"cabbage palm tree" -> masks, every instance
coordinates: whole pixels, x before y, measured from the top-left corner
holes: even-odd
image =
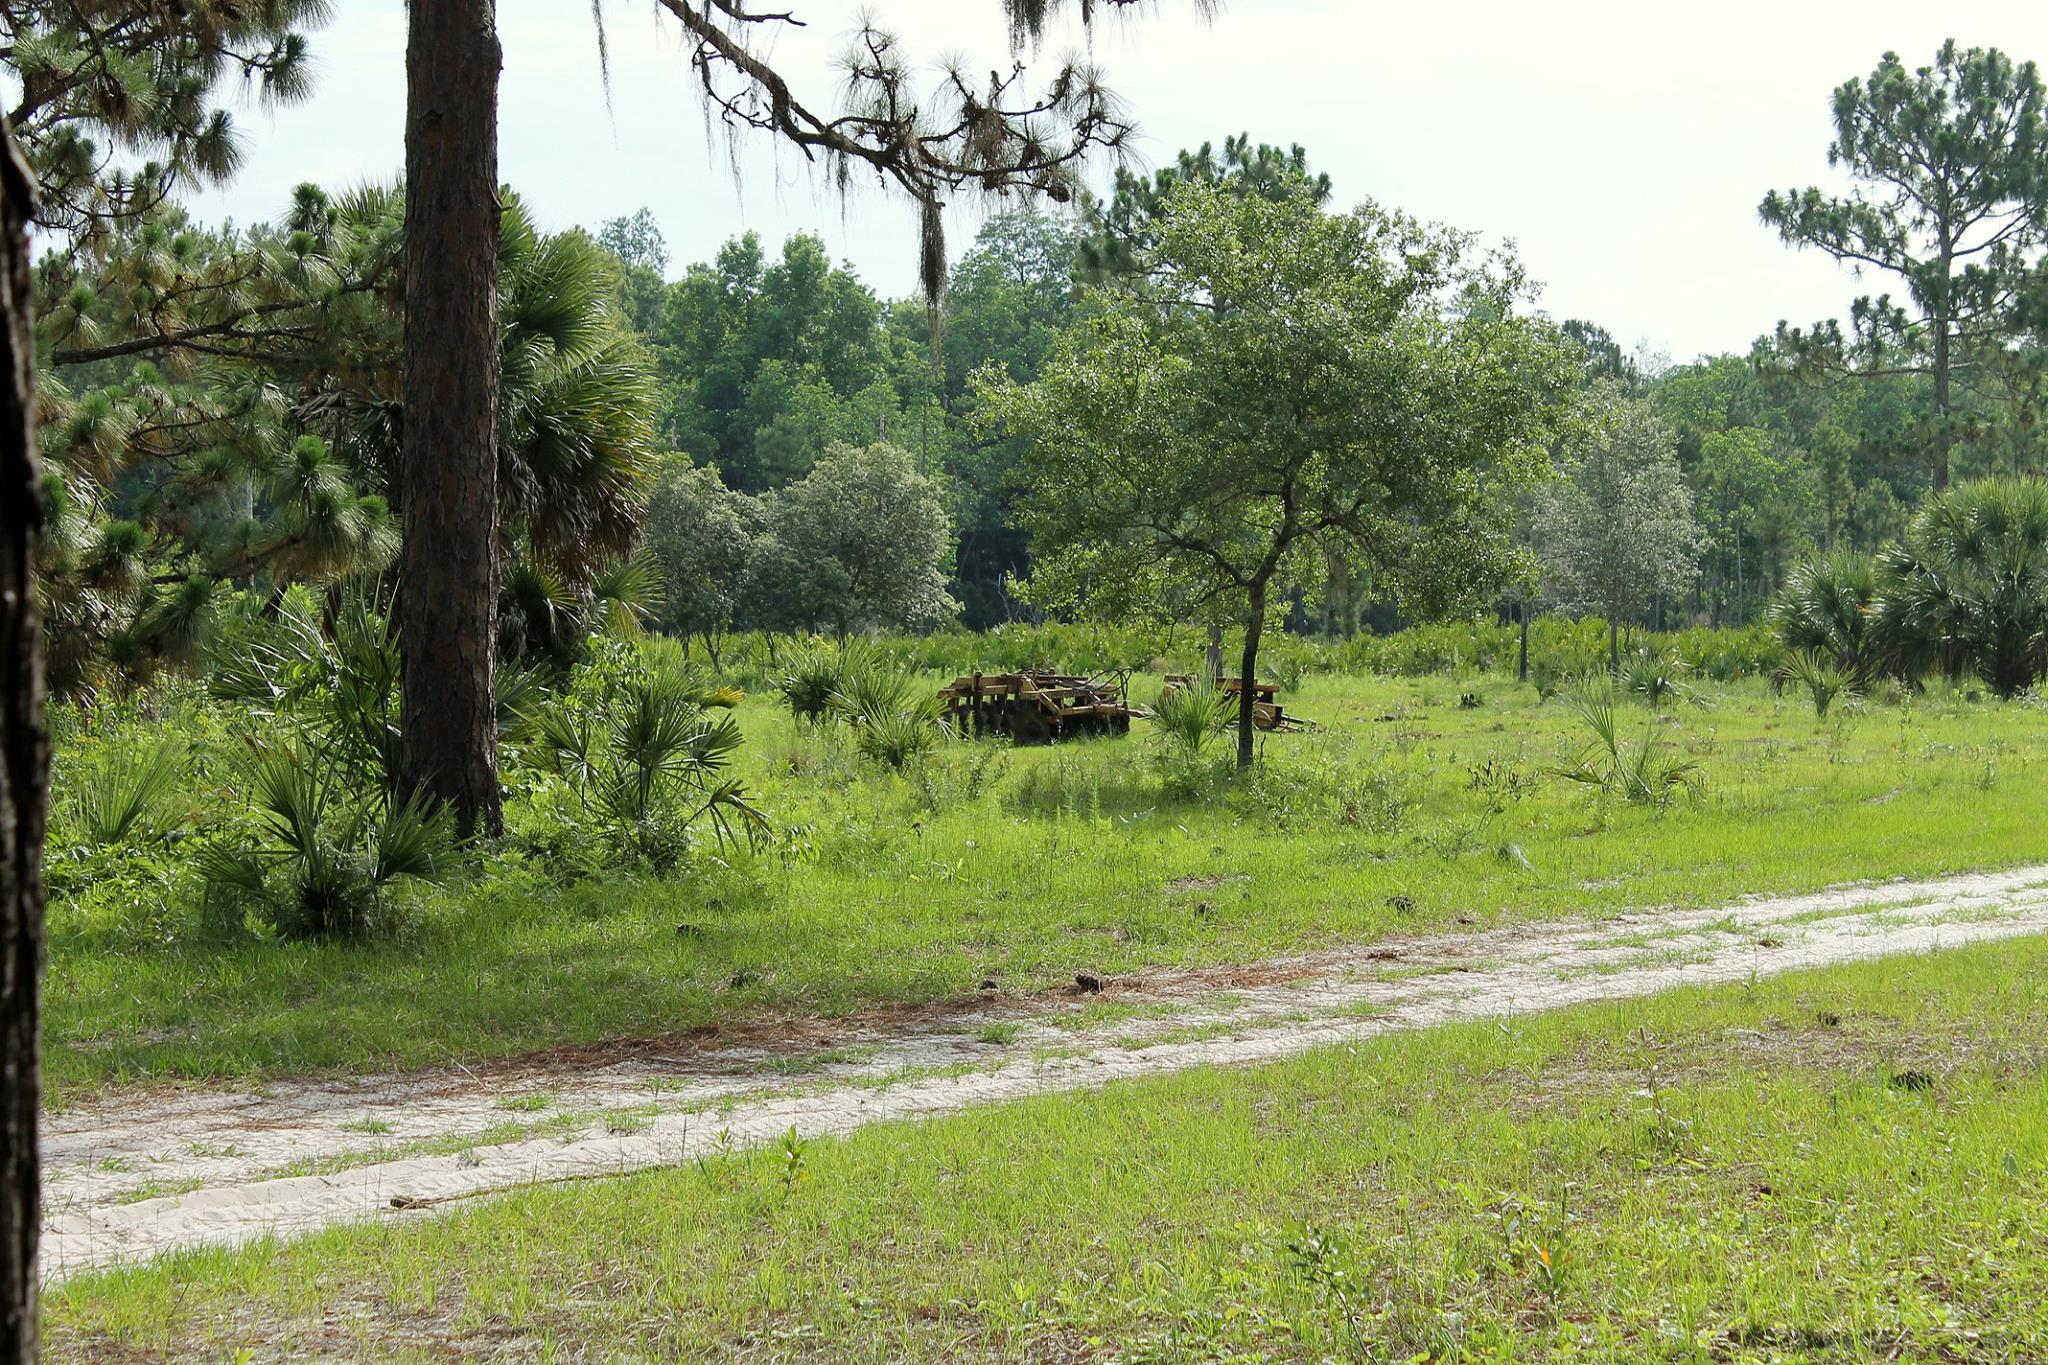
[[[1871,614],[1877,632],[1901,669],[1911,675],[1937,667],[1952,678],[1973,672],[2000,696],[2011,696],[2048,672],[2048,482],[2035,478],[2005,478],[1969,483],[1932,495],[1912,517],[1902,541],[1880,553],[1877,592]]]

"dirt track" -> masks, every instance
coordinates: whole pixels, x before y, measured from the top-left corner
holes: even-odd
[[[1100,992],[890,1011],[832,1026],[750,1030],[736,1037],[579,1050],[500,1066],[357,1081],[275,1085],[256,1095],[211,1089],[110,1095],[45,1121],[45,1279],[193,1245],[228,1245],[354,1219],[425,1216],[421,1211],[515,1186],[673,1164],[717,1149],[770,1143],[791,1128],[806,1137],[1197,1066],[1261,1062],[1331,1043],[1463,1019],[1493,1017],[2048,931],[2048,865],[2001,873],[1851,887],[1717,908],[1394,941],[1241,967],[1116,978]]]

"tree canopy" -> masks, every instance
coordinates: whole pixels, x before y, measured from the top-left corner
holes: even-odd
[[[1246,196],[1192,182],[1169,192],[1148,269],[1157,293],[1092,292],[1087,315],[1065,333],[1035,384],[990,376],[983,385],[991,417],[1026,436],[1024,516],[1038,553],[1031,581],[1039,602],[1098,615],[1223,612],[1244,623],[1243,677],[1253,678],[1268,611],[1280,592],[1314,584],[1328,551],[1365,565],[1377,589],[1420,615],[1470,604],[1496,589],[1519,563],[1507,495],[1548,467],[1544,442],[1556,402],[1568,390],[1570,358],[1550,327],[1522,313],[1526,286],[1512,260],[1477,256],[1465,236],[1368,204],[1346,214],[1325,213],[1312,186],[1282,196]],[[1250,689],[1240,713],[1239,763],[1252,760]]]
[[[1955,389],[2017,388],[2031,402],[2038,387],[2045,354],[2024,337],[2023,319],[2034,310],[2042,245],[2048,241],[2048,133],[2043,124],[2044,87],[2034,62],[2018,62],[1996,49],[1962,48],[1951,38],[1930,65],[1909,70],[1898,54],[1887,52],[1867,80],[1847,80],[1833,95],[1835,134],[1827,159],[1852,177],[1849,192],[1838,195],[1814,188],[1769,193],[1759,213],[1789,244],[1816,247],[1846,264],[1895,277],[1905,292],[1860,296],[1851,305],[1849,331],[1832,319],[1804,331],[1780,323],[1776,347],[1797,366],[1874,375],[1925,374],[1931,382],[1931,407],[1917,434],[1926,444],[1933,486],[1948,485],[1950,450],[1958,437]]]

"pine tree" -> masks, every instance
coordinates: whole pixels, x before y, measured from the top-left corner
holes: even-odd
[[[41,1092],[39,987],[43,950],[42,856],[50,739],[42,715],[42,652],[32,571],[40,528],[41,497],[34,438],[33,343],[27,228],[32,210],[32,180],[0,116],[0,572],[0,1365],[31,1365],[37,1350],[37,1246],[41,1215],[37,1108]]]
[[[1909,71],[1895,53],[1886,53],[1867,81],[1851,79],[1833,93],[1835,136],[1828,153],[1830,165],[1843,167],[1855,183],[1840,197],[1815,188],[1769,193],[1760,205],[1761,218],[1793,246],[1814,246],[1848,265],[1896,276],[1905,291],[1855,299],[1848,334],[1832,319],[1805,330],[1778,325],[1779,354],[1800,368],[1870,376],[1925,375],[1931,384],[1932,413],[1925,429],[1933,487],[1946,488],[1958,429],[1959,389],[1994,391],[2041,375],[2045,357],[2016,348],[2048,238],[2048,128],[2043,121],[2044,86],[2034,62],[2017,63],[1997,49],[1962,48],[1950,39],[1931,65]]]
[[[326,16],[325,0],[269,0],[259,5],[230,0],[140,0],[122,5],[79,0],[8,0],[0,6],[0,42],[21,94],[8,116],[39,189],[34,222],[93,246],[121,224],[157,209],[183,184],[216,185],[234,174],[241,156],[238,132],[218,96],[239,77],[268,107],[296,103],[310,94],[312,72],[303,28],[317,26]]]

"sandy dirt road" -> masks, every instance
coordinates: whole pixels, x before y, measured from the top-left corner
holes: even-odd
[[[46,1120],[45,1279],[192,1246],[236,1244],[351,1220],[412,1217],[525,1184],[622,1173],[775,1141],[792,1128],[804,1138],[1193,1067],[1259,1063],[1335,1043],[1460,1020],[1492,1018],[2048,931],[2048,865],[2007,872],[1845,887],[1797,897],[1757,898],[1722,907],[1397,940],[1247,966],[1142,974],[1032,999],[988,998],[820,1024],[765,1027],[712,1038],[586,1049],[485,1067],[359,1080],[275,1084],[255,1093],[206,1088],[112,1092]]]

